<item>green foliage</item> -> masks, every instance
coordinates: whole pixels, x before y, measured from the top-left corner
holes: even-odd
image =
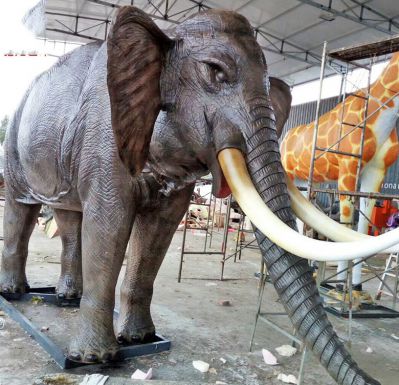
[[[1,120],[0,125],[0,143],[3,144],[5,137],[7,127],[9,120],[8,116],[7,115]]]

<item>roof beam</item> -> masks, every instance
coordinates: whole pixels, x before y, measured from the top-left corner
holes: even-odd
[[[88,35],[85,35],[78,32],[69,31],[67,30],[63,30],[55,28],[46,28],[47,32],[48,31],[56,32],[73,36],[75,36],[91,40],[99,41],[103,41],[103,39],[96,38],[92,36]]]
[[[110,7],[113,8],[119,8],[122,6],[117,4],[116,4],[108,2],[109,1],[99,0],[86,0],[86,1],[97,4]],[[178,24],[178,22],[167,18],[147,13],[147,15],[154,19],[159,20],[160,20],[174,24]]]
[[[382,13],[372,8],[364,3],[359,2],[361,1],[355,0],[349,0],[353,3],[357,5],[382,19],[381,21],[384,21],[388,23],[390,29],[390,25],[392,25],[396,27],[397,28],[399,28],[399,23],[391,18],[388,17]]]
[[[316,1],[310,0],[296,0],[302,3],[332,14],[349,20],[356,23],[361,24],[378,31],[390,35],[396,34],[392,29],[392,20],[385,17],[385,20],[374,20],[380,22],[376,24],[367,19],[364,19],[362,13],[362,9],[366,9],[366,7],[369,12],[371,8],[370,6],[360,6],[361,12],[359,16],[352,16],[345,12],[337,10],[329,6],[326,6]],[[384,21],[388,22],[388,28],[380,25],[380,23]],[[376,13],[377,11],[372,10]],[[332,0],[329,2],[332,3]]]

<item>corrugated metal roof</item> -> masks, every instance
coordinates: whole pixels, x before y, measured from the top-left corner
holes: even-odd
[[[104,39],[108,30],[109,24],[118,6],[133,4],[151,15],[161,27],[166,28],[201,10],[209,8],[223,8],[237,11],[247,17],[257,31],[258,41],[263,48],[269,65],[269,74],[279,77],[293,85],[316,79],[319,75],[319,68],[323,42],[327,39],[329,49],[335,49],[355,44],[379,40],[399,33],[399,12],[397,0],[277,0],[134,0],[47,0],[48,23],[45,37],[50,39],[88,41],[92,39]],[[327,68],[327,75],[334,72],[331,68]]]

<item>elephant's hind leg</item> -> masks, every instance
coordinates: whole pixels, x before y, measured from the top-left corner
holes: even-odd
[[[0,277],[0,292],[16,293],[17,292],[25,292],[29,287],[25,272],[26,263],[28,252],[28,244],[41,207],[41,205],[27,205],[17,202],[6,192],[6,198],[4,212],[4,245],[2,255]]]
[[[190,186],[183,190],[173,194],[169,198],[164,197],[161,201],[161,206],[157,209],[138,214],[136,216],[130,241],[130,254],[128,258],[125,276],[122,284],[120,298],[121,307],[118,322],[118,331],[117,338],[120,343],[143,342],[151,340],[155,334],[155,329],[150,312],[150,308],[153,291],[153,284],[158,271],[178,225],[186,210],[194,187]]]
[[[58,296],[66,298],[73,298],[80,297],[82,293],[82,271],[81,248],[81,238],[82,216],[81,212],[70,211],[55,209],[54,214],[59,229],[62,242],[61,267],[61,274],[57,286],[57,290]]]

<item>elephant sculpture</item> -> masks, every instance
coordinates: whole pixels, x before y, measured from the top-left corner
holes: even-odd
[[[380,384],[359,368],[338,338],[328,320],[306,259],[294,255],[320,254],[322,258],[353,255],[362,242],[329,243],[326,247],[295,232],[295,218],[291,207],[281,161],[275,125],[281,128],[288,113],[290,98],[283,86],[275,95],[280,102],[275,115],[270,101],[280,81],[269,81],[265,58],[248,21],[237,13],[220,10],[202,12],[184,21],[168,37],[146,14],[134,7],[121,7],[118,13],[107,41],[85,45],[64,56],[49,70],[38,77],[25,95],[9,126],[6,139],[4,242],[0,279],[0,292],[24,292],[28,287],[25,271],[28,242],[42,203],[53,207],[63,244],[61,275],[57,287],[58,295],[68,297],[81,296],[79,329],[74,335],[67,353],[71,359],[88,363],[111,360],[119,343],[150,340],[155,332],[150,310],[154,279],[177,227],[188,206],[196,178],[211,171],[214,179],[214,193],[220,197],[228,195],[231,190],[257,227],[256,236],[272,281],[298,333],[336,381],[340,384]],[[130,234],[133,252],[128,261],[120,295],[121,306],[117,329],[114,334],[113,314],[116,283]],[[387,240],[381,236],[380,242],[373,248],[370,240],[363,241],[369,253],[394,245],[396,233]],[[254,207],[254,202],[264,204],[261,211]],[[352,255],[348,250],[353,243]]]

